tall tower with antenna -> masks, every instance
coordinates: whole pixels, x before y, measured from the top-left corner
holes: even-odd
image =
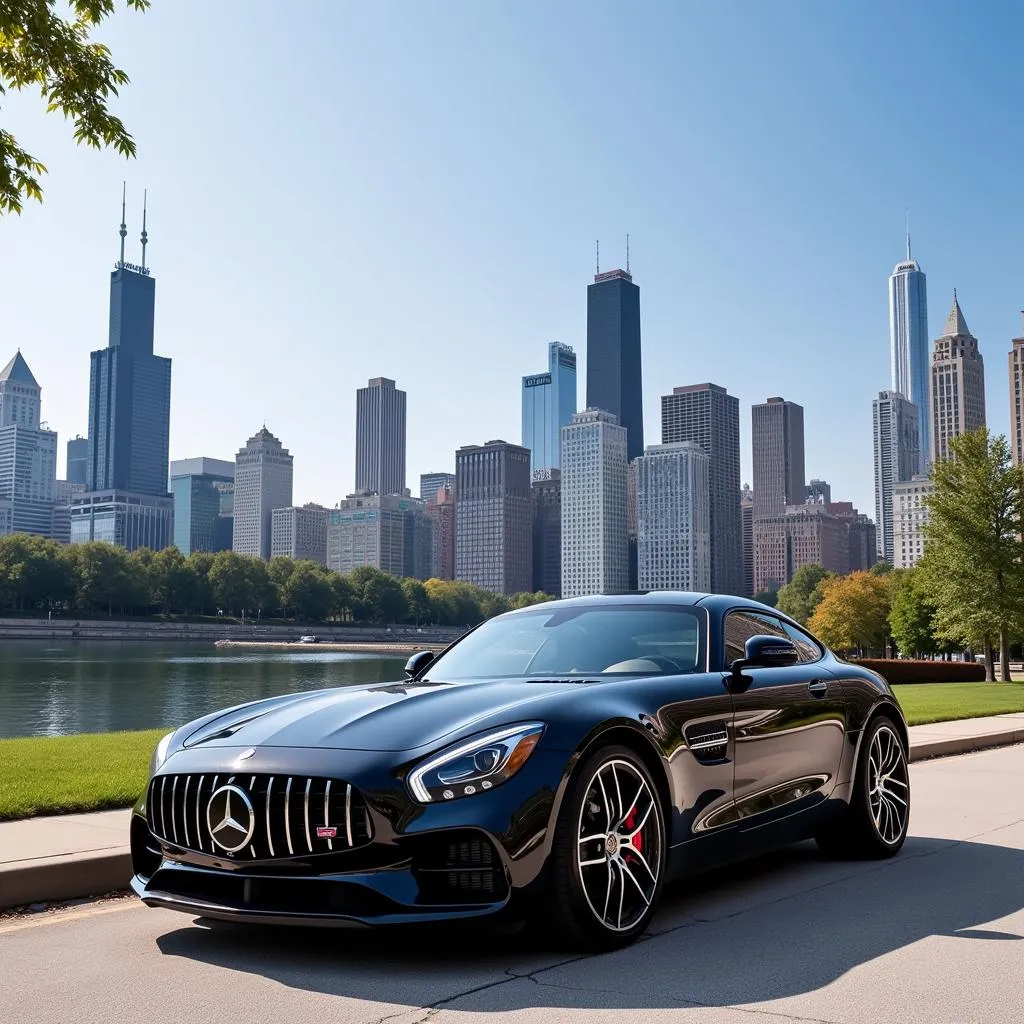
[[[126,217],[126,190],[123,186],[119,258],[110,277],[110,302],[107,347],[91,353],[86,493],[72,505],[72,542],[104,538],[130,548],[146,546],[158,550],[171,543],[173,503],[168,494],[168,472],[171,360],[154,354],[155,281],[145,264],[147,240],[145,197],[143,203],[141,264],[125,261]]]

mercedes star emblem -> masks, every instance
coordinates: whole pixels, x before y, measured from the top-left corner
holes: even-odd
[[[211,837],[216,844],[229,853],[237,852],[250,842],[255,828],[255,817],[252,804],[247,793],[236,785],[228,784],[219,788],[210,796],[207,807],[207,823]]]

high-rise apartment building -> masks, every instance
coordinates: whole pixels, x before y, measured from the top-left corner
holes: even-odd
[[[928,477],[920,475],[893,485],[894,521],[893,566],[898,569],[913,568],[924,554],[926,540],[925,531],[930,519],[930,514],[927,502],[930,495],[934,493],[934,485]]]
[[[828,570],[841,575],[849,572],[849,545],[848,524],[823,505],[802,504],[787,507],[782,514],[754,521],[755,592],[775,591],[791,581],[796,570],[806,564],[819,564]]]
[[[530,454],[528,449],[499,439],[484,444],[461,447],[456,453],[456,482],[455,577],[490,591],[509,595],[532,590],[532,515]]]
[[[920,471],[924,471],[931,452],[931,426],[929,422],[930,350],[928,329],[926,276],[912,256],[908,230],[905,260],[897,264],[889,278],[889,316],[891,363],[891,390],[899,393],[917,406],[919,411],[917,448],[921,462]]]
[[[741,523],[743,566],[742,585],[740,596],[751,598],[755,597],[754,584],[753,513],[753,493],[749,486],[744,486],[741,495]]]
[[[0,372],[0,498],[10,503],[11,531],[51,536],[53,532],[57,451],[57,434],[40,426],[41,390],[19,350]]]
[[[952,309],[947,318],[943,335],[935,341],[932,357],[931,372],[932,462],[951,457],[950,443],[953,438],[980,428],[986,424],[985,406],[984,367],[977,340],[970,333],[954,290]]]
[[[867,515],[859,513],[851,502],[832,502],[827,508],[832,514],[846,523],[848,530],[848,572],[871,569],[878,561],[876,526]]]
[[[808,484],[805,491],[805,502],[812,504],[821,504],[827,506],[831,504],[831,486],[827,481],[816,479],[812,479]]]
[[[406,484],[406,393],[396,388],[395,380],[380,377],[371,379],[366,387],[357,389],[356,441],[356,491],[386,495],[403,494]]]
[[[291,506],[293,491],[293,456],[264,425],[236,454],[235,462],[233,504],[233,549],[236,553],[269,559],[271,555],[273,510]]]
[[[804,503],[806,496],[803,407],[779,397],[771,397],[764,403],[752,406],[752,425],[754,520],[781,514],[787,506]]]
[[[168,472],[171,360],[154,354],[155,281],[146,265],[145,251],[148,240],[144,208],[142,232],[142,260],[138,266],[124,260],[125,222],[122,206],[121,255],[111,275],[108,347],[91,353],[88,436],[87,489],[71,508],[71,542],[103,539],[131,548],[142,545],[159,549],[172,544],[173,501],[168,492]]]
[[[439,472],[420,474],[419,498],[429,504],[433,501],[439,490],[443,488],[454,492],[455,478],[455,473]]]
[[[1024,377],[1024,336],[1013,338],[1008,360],[1008,372],[1010,407],[1010,426],[1009,439],[1013,464],[1018,465],[1024,464],[1024,398],[1022,398],[1022,377]]]
[[[562,432],[561,511],[562,535],[561,545],[562,597],[623,593],[629,589],[629,570],[627,528],[627,431],[612,413],[598,409],[588,409],[575,415]]]
[[[740,594],[743,587],[743,563],[740,503],[740,458],[739,401],[722,387],[709,383],[674,388],[672,394],[661,397],[661,422],[662,444],[694,440],[709,457],[709,474],[711,533],[711,590],[716,593]]]
[[[53,514],[52,538],[63,545],[71,542],[71,505],[85,490],[85,483],[57,479],[55,483]]]
[[[586,404],[588,409],[603,409],[615,415],[619,424],[627,430],[628,440],[627,454],[629,461],[642,454],[644,449],[642,391],[640,292],[629,271],[627,258],[627,270],[618,269],[595,275],[594,282],[588,287],[587,326],[587,379]]]
[[[327,565],[327,532],[329,509],[314,503],[308,503],[300,507],[292,506],[274,509],[272,513],[271,542],[271,557],[282,556],[297,560],[305,560]]]
[[[710,589],[710,540],[709,457],[695,441],[648,446],[644,455],[635,460],[637,527],[638,590],[666,590],[706,592]]]
[[[85,486],[87,482],[88,462],[88,439],[79,436],[66,442],[66,478],[68,482]]]
[[[170,465],[170,488],[174,505],[174,520],[173,543],[186,557],[194,551],[213,552],[230,549],[232,545],[231,533],[223,527],[224,517],[232,515],[235,463],[225,460],[200,457],[173,461]]]
[[[548,348],[548,368],[546,372],[522,377],[522,445],[531,451],[531,467],[534,472],[546,469],[557,469],[560,465],[560,431],[576,412],[577,398],[576,369],[577,362],[575,353],[570,346],[553,341]]]
[[[543,592],[555,598],[561,598],[561,474],[559,469],[540,469],[532,472],[533,535],[533,590]]]
[[[399,577],[409,577],[425,580],[435,575],[435,545],[434,520],[428,515],[425,503],[417,499],[400,495],[381,495],[363,492],[350,495],[329,512],[327,530],[327,566],[331,569],[345,574],[360,566],[370,566]]]
[[[893,487],[897,482],[908,480],[915,475],[920,460],[917,446],[919,439],[919,409],[897,391],[881,391],[872,404],[874,456],[875,507],[877,530],[878,558],[893,563]]]
[[[440,487],[435,493],[432,499],[426,502],[426,511],[434,521],[434,552],[435,568],[434,575],[441,580],[453,580],[455,561],[455,502],[454,487]]]

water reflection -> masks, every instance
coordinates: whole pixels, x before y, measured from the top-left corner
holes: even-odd
[[[57,646],[52,642],[0,641],[0,737],[142,729],[177,725],[219,708],[267,696],[312,689],[402,680],[405,658],[304,650],[300,652],[218,649],[206,644],[170,644],[95,642],[73,642]]]

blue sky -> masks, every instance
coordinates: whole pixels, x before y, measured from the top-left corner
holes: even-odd
[[[268,0],[155,0],[151,13],[118,15],[100,34],[133,80],[115,106],[139,142],[136,162],[77,148],[66,125],[29,96],[5,97],[3,123],[49,167],[46,202],[0,222],[1,364],[19,344],[43,388],[44,416],[64,439],[86,429],[89,351],[106,344],[108,274],[117,255],[121,179],[129,179],[129,260],[136,256],[142,188],[150,189],[149,262],[157,281],[156,351],[173,359],[171,457],[229,457],[264,421],[295,454],[295,499],[334,503],[353,488],[355,389],[372,376],[392,376],[408,393],[410,487],[422,471],[453,469],[455,447],[498,437],[520,440],[520,375],[543,369],[549,340],[571,343],[581,356],[580,403],[584,403],[586,294],[600,237],[603,270],[619,264],[630,232],[634,278],[642,290],[646,436],[659,440],[659,396],[677,385],[712,380],[740,397],[744,479],[750,479],[750,405],[776,393],[805,406],[807,471],[873,516],[871,399],[889,380],[886,280],[903,251],[904,208],[911,209],[915,253],[928,275],[930,334],[939,334],[955,287],[985,359],[989,426],[1007,428],[1006,355],[1023,307],[1019,45],[1024,9],[1008,3],[640,2],[298,2],[287,6]]]

